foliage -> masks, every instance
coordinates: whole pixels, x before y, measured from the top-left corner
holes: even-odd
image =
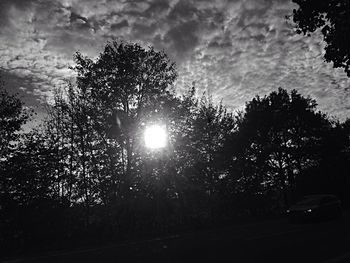
[[[316,112],[316,102],[309,98],[302,97],[295,89],[289,94],[286,90],[279,88],[277,92],[273,92],[262,98],[258,96],[246,104],[245,112],[240,121],[235,146],[237,152],[237,156],[242,175],[241,182],[244,184],[243,189],[247,192],[250,188],[254,192],[263,193],[270,189],[281,190],[286,194],[291,188],[295,187],[295,180],[297,175],[307,168],[318,165],[319,159],[318,155],[322,142],[323,136],[331,129],[331,125],[325,115],[320,112]],[[284,202],[289,202],[286,198]]]
[[[24,109],[23,102],[15,95],[11,95],[5,88],[1,86],[0,89],[0,175],[1,173],[0,182],[0,207],[4,206],[6,201],[5,195],[9,192],[7,179],[6,178],[6,172],[9,167],[8,162],[11,157],[15,152],[17,148],[20,137],[20,132],[22,127],[26,122],[30,116],[30,112]]]
[[[175,64],[171,63],[164,53],[155,51],[151,46],[147,51],[137,44],[132,44],[112,42],[107,44],[103,52],[95,62],[77,53],[75,58],[77,63],[75,69],[78,75],[77,82],[76,101],[81,104],[82,117],[88,118],[88,121],[83,121],[84,125],[88,122],[95,134],[109,155],[109,165],[115,169],[115,174],[120,176],[114,179],[123,182],[120,195],[128,194],[130,188],[136,176],[133,169],[137,158],[136,152],[140,138],[142,124],[159,112],[166,112],[165,105],[167,100],[171,101],[173,96],[169,89],[176,78]],[[120,159],[120,166],[114,161]]]
[[[14,142],[19,138],[19,132],[21,128],[26,122],[30,116],[30,112],[25,110],[22,102],[16,95],[12,95],[3,87],[3,83],[0,83],[0,146],[0,160],[3,158],[7,158],[9,153],[15,146]]]
[[[293,0],[293,2],[299,5],[298,9],[293,10],[293,20],[296,24],[297,29],[297,33],[309,34],[314,32],[318,29],[320,29],[326,44],[324,57],[327,62],[332,62],[335,68],[342,67],[349,77],[350,75],[350,62],[349,58],[350,54],[350,41],[348,37],[350,33],[350,2],[346,0],[333,1],[335,0],[325,0],[321,1],[313,0]]]

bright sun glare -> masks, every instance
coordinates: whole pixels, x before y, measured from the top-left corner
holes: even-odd
[[[163,148],[166,146],[167,142],[167,134],[166,130],[164,126],[157,125],[154,125],[146,127],[144,135],[146,147],[152,149],[158,149]]]

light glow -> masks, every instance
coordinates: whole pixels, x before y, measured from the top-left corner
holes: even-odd
[[[158,125],[152,125],[147,127],[146,127],[144,135],[145,143],[146,147],[152,149],[157,149],[164,148],[167,144],[167,134],[166,129],[164,126]]]

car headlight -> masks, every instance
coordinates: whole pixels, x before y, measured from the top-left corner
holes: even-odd
[[[310,213],[312,212],[312,209],[308,209],[307,212]]]

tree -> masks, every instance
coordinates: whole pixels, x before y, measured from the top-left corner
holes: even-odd
[[[349,146],[349,133],[347,125],[347,120],[343,123],[335,122],[332,123],[332,128],[324,133],[322,136],[322,144],[319,150],[319,160],[317,166],[310,167],[302,172],[297,179],[297,191],[299,195],[305,195],[320,192],[337,194],[342,200],[344,205],[347,206],[349,201],[348,189],[350,181],[348,176],[349,162],[349,156],[347,151]]]
[[[299,5],[299,8],[293,10],[293,20],[296,24],[296,32],[299,33],[309,34],[314,32],[318,29],[320,29],[326,44],[324,57],[327,62],[333,62],[333,66],[336,68],[343,68],[349,77],[350,75],[350,40],[348,36],[350,35],[350,2],[347,0],[324,0],[320,1],[316,0],[293,0],[293,2]]]
[[[156,51],[151,47],[147,50],[136,44],[112,42],[107,44],[104,50],[95,62],[77,53],[75,57],[77,65],[75,69],[78,75],[77,79],[78,97],[83,104],[83,116],[87,116],[92,128],[104,143],[104,147],[111,149],[110,146],[116,150],[120,158],[110,155],[110,163],[111,167],[116,165],[116,159],[120,164],[115,174],[123,174],[122,178],[116,179],[123,184],[121,190],[125,196],[132,185],[134,164],[136,157],[135,152],[137,145],[137,138],[140,133],[142,122],[157,115],[167,96],[172,96],[170,88],[176,78],[175,66],[168,58],[165,53]]]
[[[4,246],[11,242],[14,235],[18,229],[18,224],[13,224],[14,215],[18,212],[17,207],[23,199],[19,196],[14,196],[19,193],[17,184],[20,176],[18,173],[14,173],[14,167],[13,163],[14,157],[17,153],[21,143],[23,136],[21,133],[22,126],[27,122],[31,115],[31,111],[25,109],[22,101],[15,95],[11,95],[4,87],[2,81],[0,84],[0,211],[0,232],[4,233],[3,239],[0,239],[0,246]],[[19,160],[15,165],[20,165],[22,164]]]
[[[24,106],[22,101],[14,95],[10,95],[7,90],[3,87],[3,83],[1,81],[0,92],[0,175],[0,200],[5,202],[8,197],[4,196],[8,194],[8,179],[7,170],[9,167],[8,162],[15,150],[19,142],[20,133],[19,133],[22,127],[26,122],[30,116],[30,112],[24,109]],[[1,202],[0,206],[6,205]]]
[[[243,191],[250,191],[255,194],[262,194],[269,190],[273,189],[284,194],[284,203],[288,205],[289,201],[288,194],[294,189],[296,177],[305,169],[313,166],[317,166],[319,158],[318,153],[320,149],[324,132],[331,128],[330,123],[324,114],[316,111],[316,102],[312,99],[303,97],[294,89],[290,94],[285,90],[279,87],[278,91],[273,92],[262,98],[258,96],[246,104],[245,112],[238,126],[238,130],[233,147],[236,151],[237,163],[241,171],[241,177],[240,181],[243,185]]]
[[[224,184],[224,179],[229,173],[228,168],[229,164],[224,159],[224,149],[228,142],[228,140],[235,127],[235,120],[232,113],[229,113],[222,104],[215,105],[210,97],[204,95],[199,99],[195,96],[196,91],[195,87],[191,87],[182,97],[180,102],[177,107],[175,117],[171,126],[171,135],[174,154],[173,158],[174,166],[176,173],[175,181],[177,185],[175,190],[180,198],[187,218],[206,214],[207,218],[214,218],[214,209],[219,205],[221,188]]]
[[[152,181],[157,173],[164,173],[164,167],[148,175],[146,167],[152,166],[152,157],[143,146],[143,129],[149,122],[164,122],[171,131],[180,117],[176,112],[182,102],[176,97],[172,87],[177,75],[175,69],[175,64],[170,61],[165,53],[156,51],[151,47],[146,49],[137,44],[118,42],[109,42],[96,61],[86,57],[79,53],[75,55],[77,79],[76,85],[70,85],[64,90],[58,91],[55,96],[54,104],[48,107],[49,115],[45,131],[49,143],[56,153],[57,160],[55,172],[56,183],[62,198],[68,199],[74,204],[83,203],[85,208],[85,225],[89,225],[90,210],[99,205],[104,205],[112,224],[117,225],[122,221],[126,224],[132,223],[131,217],[135,214],[135,200],[141,196],[146,200],[154,195],[153,189],[158,181]],[[171,183],[165,180],[167,184],[162,186],[168,194]],[[166,167],[170,167],[170,160]],[[172,177],[167,173],[167,178]]]
[[[0,146],[0,162],[4,158],[8,158],[9,151],[15,147],[15,142],[19,137],[19,132],[21,128],[27,121],[30,115],[30,113],[26,110],[24,108],[23,102],[14,95],[10,95],[7,90],[3,87],[3,83],[0,83]]]

